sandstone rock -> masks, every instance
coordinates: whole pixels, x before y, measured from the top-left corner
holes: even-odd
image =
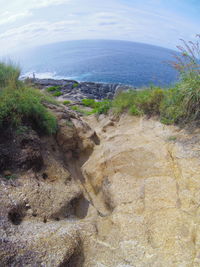
[[[153,119],[138,118],[124,115],[119,120],[106,116],[91,116],[81,120],[76,113],[70,113],[66,107],[48,106],[59,119],[59,131],[56,136],[46,137],[40,137],[35,134],[39,140],[42,165],[40,170],[30,169],[17,174],[19,178],[13,181],[0,178],[0,257],[2,266],[52,266],[95,267],[104,266],[109,267],[132,266],[139,267],[192,266],[197,267],[200,263],[200,226],[199,218],[200,212],[199,206],[200,198],[199,162],[200,156],[200,132],[197,128],[194,133],[172,126],[166,126]],[[176,136],[176,140],[170,141],[170,136]],[[35,147],[34,142],[27,142]]]
[[[199,190],[200,185],[198,164],[200,157],[198,150],[200,143],[199,133],[192,134],[172,126],[165,126],[157,121],[137,118],[126,116],[122,116],[119,122],[115,122],[115,127],[110,123],[110,119],[105,117],[98,121],[91,117],[86,120],[95,128],[101,140],[101,144],[95,148],[91,156],[82,168],[86,181],[86,185],[90,190],[94,202],[100,211],[104,211],[99,203],[104,202],[110,214],[97,220],[98,235],[89,242],[86,255],[85,266],[135,266],[139,267],[150,266],[199,266],[198,254],[199,248],[199,220],[198,216]],[[176,142],[169,142],[169,136],[176,136]]]
[[[40,136],[34,131],[30,129],[27,133],[19,135],[9,130],[10,135],[4,136],[0,135],[0,145],[2,149],[0,153],[2,172],[4,169],[4,174],[10,174],[7,168],[9,166],[13,174],[17,173],[17,180],[7,180],[2,177],[0,179],[0,249],[1,266],[82,266],[83,256],[82,242],[78,231],[79,227],[79,221],[85,217],[90,204],[84,196],[83,191],[80,185],[67,169],[65,155],[68,151],[72,151],[72,158],[77,151],[82,152],[94,146],[94,143],[90,137],[94,133],[87,124],[81,121],[77,114],[69,111],[63,106],[46,105],[52,110],[58,119],[59,128],[57,136]],[[66,121],[74,119],[74,124],[68,126]],[[2,158],[5,152],[10,161],[5,161]]]

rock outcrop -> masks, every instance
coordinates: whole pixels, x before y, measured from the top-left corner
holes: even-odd
[[[79,82],[72,80],[64,80],[44,79],[30,79],[31,82],[41,89],[44,89],[53,86],[60,86],[61,91],[62,95],[60,98],[74,101],[79,101],[85,98],[92,99],[100,100],[103,99],[112,99],[116,93],[117,92],[118,93],[125,90],[132,89],[134,90],[135,88],[131,86],[116,84],[101,83],[87,82]]]
[[[0,190],[0,257],[1,261],[0,266],[81,266],[83,259],[82,242],[80,238],[79,227],[79,223],[73,223],[79,218],[83,218],[86,214],[90,204],[85,198],[82,187],[71,174],[66,167],[74,157],[82,153],[89,153],[95,144],[93,140],[95,134],[87,124],[82,121],[76,114],[64,107],[47,104],[48,108],[56,115],[58,119],[59,129],[56,135],[50,137],[42,136],[29,127],[25,132],[18,133],[9,128],[5,133],[1,133],[1,141]],[[85,213],[81,210],[84,205]],[[71,260],[74,264],[70,265]]]
[[[200,144],[200,130],[196,129],[192,132],[172,126],[165,126],[156,120],[126,116],[119,118],[101,116],[97,118],[93,115],[82,120],[73,112],[63,106],[47,105],[50,110],[57,116],[59,125],[58,133],[54,136],[48,137],[42,136],[33,130],[10,139],[16,141],[6,143],[3,135],[1,140],[0,217],[0,266],[40,266],[107,267],[132,266],[139,267],[192,266],[196,267],[200,265],[200,224],[199,220],[200,182],[199,176]],[[9,160],[7,164],[2,155],[6,155]],[[9,179],[11,175],[16,175],[15,179]],[[12,154],[16,149],[17,153]]]
[[[160,267],[169,266],[200,266],[200,246],[199,195],[200,184],[199,173],[200,169],[199,165],[200,155],[199,151],[200,145],[200,130],[196,129],[193,133],[171,126],[165,126],[156,120],[123,116],[116,122],[102,116],[98,121],[94,118],[90,118],[90,125],[95,128],[100,137],[101,143],[94,151],[87,162],[82,167],[87,186],[96,200],[96,204],[103,213],[107,206],[107,215],[97,220],[97,234],[96,239],[91,239],[89,243],[84,266],[135,266],[139,267],[152,266]],[[104,207],[98,204],[104,201]]]

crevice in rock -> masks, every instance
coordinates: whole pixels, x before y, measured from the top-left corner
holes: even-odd
[[[82,219],[86,217],[88,212],[88,210],[90,203],[84,196],[82,193],[81,195],[77,196],[74,198],[68,203],[60,208],[60,210],[56,213],[52,215],[52,219],[58,221],[61,219],[73,217],[73,218]]]
[[[88,209],[90,204],[88,200],[82,195],[79,195],[81,196],[75,198],[71,200],[70,204],[71,214],[72,215],[80,219],[82,219],[86,217],[88,212]]]
[[[95,131],[92,136],[90,138],[95,144],[96,145],[100,145],[100,140],[97,134],[96,133]]]
[[[85,260],[82,244],[82,242],[75,250],[73,254],[68,258],[68,257],[67,255],[67,259],[66,259],[58,266],[61,267],[82,267],[84,266],[84,262]]]
[[[8,218],[11,223],[15,225],[20,225],[23,220],[23,219],[26,215],[26,211],[27,209],[25,205],[26,204],[21,203],[19,204],[18,204],[10,209],[8,213]]]

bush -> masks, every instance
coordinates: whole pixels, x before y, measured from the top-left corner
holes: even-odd
[[[94,113],[93,111],[89,111],[81,109],[79,106],[72,106],[71,109],[78,112],[83,115],[90,115]]]
[[[112,101],[110,100],[95,101],[94,99],[83,99],[82,102],[84,106],[89,107],[93,109],[92,111],[88,112],[90,114],[88,115],[96,113],[99,114],[107,114],[107,112],[111,109],[112,105]]]
[[[62,104],[67,105],[71,103],[71,101],[67,100],[66,100],[62,102],[64,103]]]
[[[98,103],[93,99],[82,99],[82,102],[84,106],[94,108],[96,107],[96,103]]]
[[[52,86],[45,89],[49,92],[60,91],[61,89],[61,87],[59,86]]]
[[[131,114],[136,115],[146,114],[151,115],[159,115],[160,113],[160,106],[162,101],[164,97],[164,93],[163,89],[151,87],[153,88],[142,90],[131,90],[123,92],[116,97],[113,102],[113,108],[116,113],[121,113],[125,111],[127,111]]]
[[[79,86],[79,84],[78,83],[74,83],[72,86],[72,88],[75,88]]]
[[[13,87],[14,88],[16,88],[19,83],[20,83],[18,79],[19,79],[20,74],[21,70],[20,70],[19,66],[16,65],[10,62],[8,63],[0,62],[0,88],[3,88],[9,85]]]
[[[165,124],[172,124],[180,122],[181,118],[182,120],[184,116],[184,106],[183,108],[184,93],[177,85],[176,87],[168,90],[166,90],[165,95],[161,104],[160,108],[161,122],[163,122]]]
[[[102,100],[104,101],[96,102],[96,103],[95,107],[93,111],[93,113],[102,114],[107,114],[110,109],[111,109],[112,105],[112,101],[110,100]]]
[[[182,40],[184,46],[177,46],[181,52],[181,54],[175,56],[176,61],[171,64],[179,71],[180,75],[180,80],[177,84],[175,88],[168,90],[165,95],[164,100],[161,106],[161,121],[168,124],[175,123],[185,123],[196,120],[200,120],[200,60],[200,53],[199,46],[200,48],[200,43],[198,40],[196,43],[192,42],[187,42]],[[197,37],[200,38],[199,34]]]
[[[48,98],[45,97],[42,93],[35,89],[21,87],[15,90],[10,88],[6,88],[0,92],[0,127],[3,127],[5,125],[10,125],[14,127],[18,127],[22,125],[27,123],[47,134],[52,134],[56,132],[57,128],[57,123],[56,119],[53,114],[48,111],[43,104],[43,100],[48,102]]]
[[[62,92],[58,91],[57,91],[53,93],[54,94],[52,95],[57,97],[62,95]]]

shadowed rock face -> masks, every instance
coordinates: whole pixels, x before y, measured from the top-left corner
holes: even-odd
[[[62,96],[63,99],[68,99],[74,101],[80,101],[80,100],[85,98],[101,100],[102,99],[111,99],[117,94],[122,91],[130,89],[135,89],[134,87],[125,85],[113,84],[100,83],[88,82],[79,82],[72,80],[64,80],[42,79],[31,79],[32,82],[38,87],[42,89],[47,88],[53,86],[60,86],[61,91],[63,95]]]
[[[52,266],[95,267],[104,266],[108,267],[131,266],[141,267],[190,266],[196,267],[200,265],[199,255],[200,247],[199,196],[200,182],[199,176],[200,170],[199,164],[200,156],[200,132],[197,128],[194,133],[179,129],[173,126],[164,126],[157,120],[124,116],[117,120],[111,117],[100,116],[100,117],[91,116],[81,120],[75,113],[62,106],[47,105],[58,118],[59,129],[57,134],[51,137],[39,136],[34,131],[26,135],[25,147],[33,150],[37,147],[42,161],[40,169],[35,169],[34,161],[23,169],[16,167],[17,157],[12,158],[6,168],[17,175],[17,180],[6,180],[1,171],[0,186],[0,266]],[[19,141],[16,141],[19,156],[24,147]],[[10,141],[10,147],[15,146]]]
[[[41,141],[35,131],[31,129],[27,130],[27,132],[22,134],[17,133],[11,128],[7,128],[4,133],[0,132],[0,172],[10,169],[16,170],[18,169],[23,170],[27,170],[31,168],[38,171],[42,168],[43,163],[43,159],[41,153]]]
[[[81,186],[70,173],[65,166],[72,160],[75,155],[91,151],[94,145],[93,139],[94,131],[74,113],[63,106],[46,105],[55,115],[58,119],[58,131],[56,135],[48,137],[38,135],[31,127],[25,132],[18,134],[12,128],[0,133],[0,204],[0,252],[1,266],[83,266],[84,256],[82,246],[82,242],[79,235],[79,221],[87,216],[90,203],[84,196],[83,190]],[[68,120],[72,123],[67,124]]]

